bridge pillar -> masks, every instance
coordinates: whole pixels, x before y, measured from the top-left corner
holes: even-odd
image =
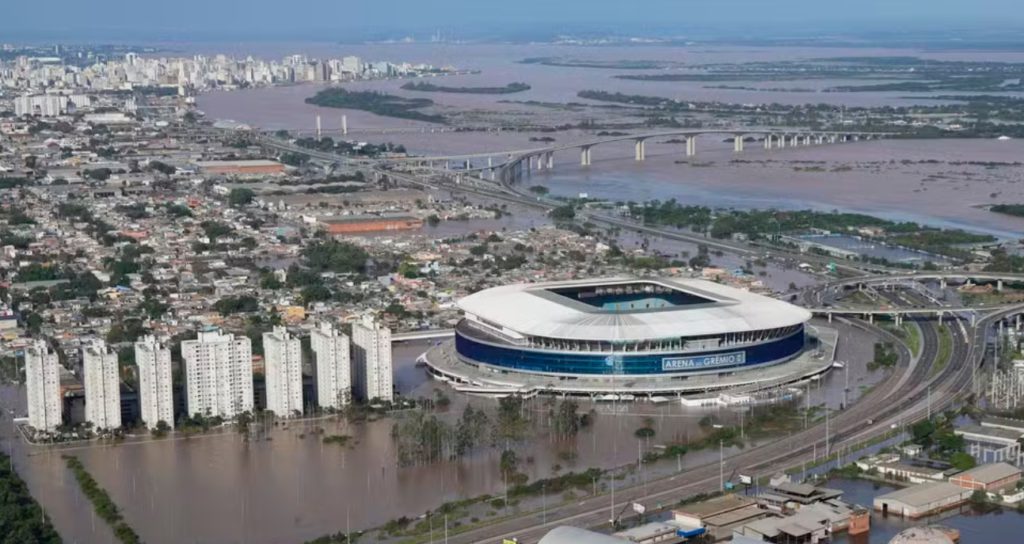
[[[937,315],[938,319],[938,323],[941,327],[942,323],[943,313],[942,311],[939,311]]]
[[[318,141],[323,139],[322,138],[322,131],[321,116],[317,114],[316,119],[316,137]]]
[[[945,278],[940,278],[940,288],[941,290],[945,290],[947,287],[947,283]]]
[[[488,157],[487,159],[487,163],[488,167],[492,167],[493,165],[493,157]]]
[[[817,138],[816,142],[819,146],[820,145],[824,144],[825,140],[825,139],[824,135],[819,135],[815,138]]]
[[[444,164],[445,164],[445,170],[450,170],[450,161],[446,160]]]
[[[1002,292],[1003,290],[1003,281],[1004,280],[1001,279],[997,280],[996,291],[998,292]]]
[[[733,139],[734,147],[734,153],[739,153],[743,152],[744,148],[744,139],[742,135],[734,135]]]
[[[796,134],[792,136],[791,141],[791,147],[798,147],[800,144],[800,139],[801,139],[799,134]]]
[[[585,146],[581,148],[581,166],[591,166],[591,146]]]
[[[804,145],[806,146],[810,146],[812,142],[812,136],[808,134],[804,136]]]
[[[767,150],[771,150],[772,148],[772,135],[770,134],[766,134],[764,138],[764,149]]]
[[[546,168],[549,169],[553,169],[554,167],[554,159],[553,152],[548,152],[546,155]]]
[[[838,138],[836,134],[831,134],[830,136],[829,134],[828,140],[830,144],[834,144],[836,143]]]
[[[828,312],[827,315],[828,323],[832,323],[833,317],[833,316],[832,312]]]
[[[495,181],[496,179],[496,169],[491,168],[493,169],[490,170],[490,179],[491,181]]]
[[[874,320],[873,321],[874,315],[875,314],[868,314],[869,322],[869,324],[873,324]]]
[[[645,139],[637,139],[635,142],[635,161],[645,161]]]
[[[472,168],[472,163],[470,159],[466,159],[464,162],[464,167],[467,171],[468,170]]]
[[[686,157],[692,157],[696,155],[696,149],[697,136],[690,136],[686,138]]]

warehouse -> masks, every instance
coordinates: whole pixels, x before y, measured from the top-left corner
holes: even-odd
[[[964,504],[970,498],[972,491],[948,482],[928,482],[877,496],[874,500],[874,509],[885,515],[890,514],[914,519]]]

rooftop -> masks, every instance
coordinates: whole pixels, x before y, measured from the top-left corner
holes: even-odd
[[[875,498],[876,503],[883,501],[898,501],[913,507],[925,507],[933,503],[945,500],[951,497],[963,494],[965,490],[959,486],[946,482],[927,482],[881,495]]]
[[[1000,462],[982,465],[965,471],[953,477],[956,478],[970,477],[979,482],[988,483],[995,482],[1017,475],[1021,475],[1021,470],[1009,464]]]
[[[461,299],[458,304],[465,312],[525,335],[552,338],[601,341],[632,341],[739,333],[794,326],[808,321],[812,315],[806,310],[775,299],[709,281],[686,278],[639,279],[615,278],[501,286],[479,292]],[[629,299],[612,300],[604,293],[633,292]]]

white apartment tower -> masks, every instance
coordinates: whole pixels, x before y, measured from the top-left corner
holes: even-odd
[[[300,340],[289,334],[285,328],[277,326],[270,332],[263,333],[263,341],[265,361],[266,393],[266,408],[281,418],[303,413],[302,375],[302,361]]]
[[[84,347],[82,351],[85,403],[85,420],[92,423],[94,428],[111,430],[121,427],[120,377],[119,373],[118,354],[107,347],[106,343],[100,340],[94,340]]]
[[[355,387],[357,395],[365,401],[377,400],[393,402],[393,386],[391,340],[391,331],[370,318],[352,325],[352,361],[355,372]]]
[[[54,432],[62,422],[62,401],[60,389],[60,365],[57,353],[50,349],[44,340],[36,340],[25,350],[25,366],[29,425],[39,431]]]
[[[185,364],[187,407],[189,415],[218,416],[232,418],[243,412],[253,411],[253,384],[251,342],[248,337],[230,335],[217,330],[199,333],[197,339],[184,341],[181,345],[182,358]]]
[[[159,421],[163,421],[172,428],[174,427],[174,414],[172,392],[171,350],[152,336],[146,336],[138,340],[134,346],[136,363],[138,367],[139,383],[139,396],[141,411],[141,417],[148,428],[154,429]]]
[[[314,354],[317,392],[317,402],[321,408],[332,408],[337,409],[345,406],[351,402],[352,385],[349,338],[328,322],[323,322],[311,333],[311,348]]]

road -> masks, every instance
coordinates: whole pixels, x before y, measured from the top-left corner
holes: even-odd
[[[984,317],[974,328],[964,326],[962,321],[949,322],[954,341],[951,361],[939,373],[931,370],[937,354],[937,334],[933,321],[919,320],[922,330],[922,352],[916,360],[899,340],[882,331],[876,331],[900,347],[900,364],[892,376],[864,395],[860,401],[830,417],[828,436],[825,424],[821,423],[765,445],[745,451],[725,460],[724,472],[727,476],[735,471],[753,475],[765,475],[796,468],[813,461],[824,451],[847,451],[871,439],[883,436],[895,427],[905,427],[934,413],[950,408],[971,388],[973,368],[983,362],[985,330],[998,318],[1024,311],[1024,304]],[[682,498],[718,490],[720,486],[719,465],[712,463],[648,485],[646,494],[641,486],[616,491],[616,503],[613,510],[610,494],[604,494],[547,511],[546,515],[539,512],[508,520],[453,536],[448,540],[453,544],[467,544],[481,542],[497,542],[504,538],[518,537],[524,543],[537,542],[548,530],[560,525],[595,527],[608,523],[613,511],[632,500],[646,505],[671,504]]]

